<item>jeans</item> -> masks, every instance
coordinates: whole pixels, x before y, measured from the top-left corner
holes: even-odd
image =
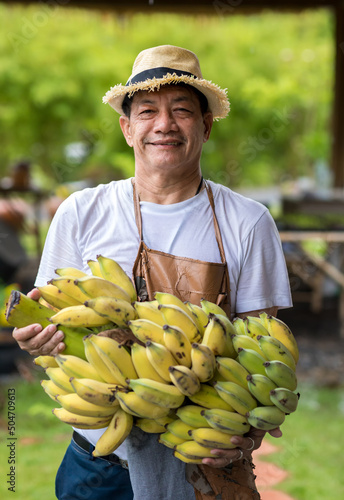
[[[106,460],[92,456],[92,451],[94,448],[91,444],[89,453],[80,448],[72,439],[60,466],[56,478],[56,496],[58,500],[133,500],[133,493],[129,476],[129,472],[120,465],[112,464]]]

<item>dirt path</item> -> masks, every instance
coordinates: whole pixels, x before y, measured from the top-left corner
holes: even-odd
[[[278,484],[288,478],[289,474],[284,470],[283,470],[276,465],[265,461],[260,460],[260,456],[266,456],[277,452],[279,448],[266,441],[263,441],[262,446],[253,453],[253,461],[256,467],[254,472],[257,476],[256,481],[257,488],[261,496],[261,500],[296,500],[285,493],[278,490]]]

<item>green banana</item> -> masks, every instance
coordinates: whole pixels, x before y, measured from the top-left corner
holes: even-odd
[[[176,416],[182,421],[189,426],[197,428],[200,427],[210,427],[206,419],[202,414],[203,411],[207,409],[206,407],[200,406],[196,404],[188,404],[177,409]]]
[[[297,343],[295,338],[289,327],[285,323],[279,319],[275,317],[268,315],[265,320],[267,324],[267,328],[270,336],[276,338],[287,348],[294,358],[295,363],[297,364],[299,357],[299,352]]]
[[[169,448],[173,449],[178,445],[184,442],[185,440],[168,431],[164,431],[166,432],[161,433],[158,439],[158,442],[164,445]]]
[[[207,315],[212,314],[224,316],[227,316],[226,313],[221,307],[214,303],[201,298],[200,303],[201,307]]]
[[[265,369],[263,365],[266,359],[262,357],[259,353],[251,349],[239,348],[238,351],[238,360],[241,365],[251,374],[256,373],[265,374]]]
[[[260,406],[253,409],[247,413],[247,419],[251,426],[259,429],[267,431],[278,427],[284,422],[285,418],[285,413],[275,406]]]
[[[250,394],[250,392],[239,385],[233,382],[223,381],[217,381],[214,385],[215,390],[216,390],[221,398],[231,406],[237,412],[242,415],[244,415],[249,411],[257,406],[257,402],[255,398]]]
[[[168,408],[178,408],[184,401],[185,397],[178,388],[173,385],[159,382],[149,379],[140,378],[138,379],[129,380],[129,387],[139,396],[146,401]]]
[[[19,291],[13,289],[8,300],[6,312],[6,319],[10,326],[21,328],[31,324],[38,323],[44,328],[51,324],[50,318],[52,313],[52,310],[40,304]],[[75,328],[60,326],[58,327],[64,334],[64,340],[65,346],[64,354],[73,354],[81,358],[85,359],[85,356],[82,337],[90,332],[85,328]]]
[[[268,361],[277,360],[281,361],[288,365],[291,369],[296,370],[296,364],[294,359],[290,351],[286,348],[282,342],[275,338],[270,336],[258,336],[257,339],[259,343],[261,349],[264,355]]]
[[[294,412],[297,408],[300,395],[299,393],[295,393],[287,389],[282,387],[278,387],[270,391],[270,398],[272,403],[282,411],[287,414]]]
[[[139,427],[142,431],[153,434],[160,434],[165,432],[166,428],[156,420],[155,419],[147,418],[136,418],[134,424],[135,426]]]
[[[250,430],[250,425],[247,420],[246,416],[240,414],[236,412],[233,412],[221,409],[207,409],[202,411],[201,415],[202,414],[212,428],[234,435],[240,434],[244,434]]]
[[[254,350],[267,360],[267,359],[262,350],[258,341],[247,335],[241,335],[237,334],[232,337],[232,341],[234,349],[238,353],[239,348],[251,349]],[[262,336],[261,336],[261,338],[266,338]]]
[[[237,361],[231,358],[218,356],[216,359],[217,370],[221,377],[225,380],[234,382],[240,385],[247,390],[248,386],[247,375],[250,375],[246,368]]]
[[[262,324],[259,320],[259,318],[248,316],[244,319],[244,322],[246,334],[252,338],[256,339],[258,335],[263,335],[261,336],[269,335],[268,331],[267,330]]]
[[[268,377],[264,375],[260,374],[249,374],[248,377],[248,388],[250,392],[258,402],[265,406],[273,405],[270,398],[270,391],[277,387],[275,383]]]
[[[292,391],[294,391],[297,387],[297,377],[294,371],[289,366],[282,362],[277,360],[267,361],[264,364],[265,371],[267,376],[279,387],[284,387]]]
[[[244,319],[239,317],[237,317],[233,319],[233,325],[238,335],[247,335],[247,332],[246,332]]]

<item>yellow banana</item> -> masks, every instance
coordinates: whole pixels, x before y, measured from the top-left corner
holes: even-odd
[[[216,359],[217,370],[224,380],[231,381],[237,383],[247,390],[248,386],[247,376],[250,374],[237,360],[231,358],[218,356]]]
[[[209,347],[213,352],[216,357],[218,355],[232,357],[237,356],[232,345],[230,348],[229,339],[231,343],[231,340],[228,336],[224,325],[217,316],[211,315],[207,326],[205,330],[201,344]]]
[[[270,399],[273,404],[285,413],[289,414],[296,411],[300,395],[298,392],[297,394],[285,388],[280,387],[273,389],[270,393]]]
[[[146,350],[148,359],[154,368],[158,373],[165,381],[170,382],[171,380],[170,376],[169,367],[172,366],[177,365],[178,363],[170,351],[164,345],[150,341],[146,341]]]
[[[45,379],[40,381],[41,385],[48,396],[55,401],[56,401],[56,397],[60,394],[66,394],[70,393],[66,391],[57,386],[52,380],[47,380]]]
[[[92,453],[93,456],[100,457],[108,455],[116,450],[124,441],[131,431],[133,424],[133,417],[119,407],[114,414],[105,432],[100,436]]]
[[[72,355],[64,355],[63,353],[55,356],[55,359],[58,365],[64,372],[64,373],[70,377],[83,378],[91,378],[99,381],[103,381],[97,371],[89,362],[82,359],[76,356]]]
[[[260,406],[255,408],[248,412],[247,417],[248,421],[252,427],[263,430],[267,431],[278,427],[284,422],[285,418],[285,413],[281,410],[275,406]]]
[[[122,409],[127,412],[134,416],[141,418],[149,418],[156,419],[168,415],[170,409],[155,404],[144,400],[139,396],[135,392],[131,391],[130,392],[118,390],[116,396]]]
[[[164,426],[165,430],[166,430],[167,425],[176,419],[177,419],[176,412],[176,410],[170,410],[170,411],[167,415],[154,419],[157,423],[163,426]]]
[[[264,361],[265,363],[266,359],[257,352],[251,349],[239,348],[238,351],[238,360],[240,364],[245,367],[250,374],[256,373],[260,373],[265,375]]]
[[[49,367],[58,367],[58,363],[56,361],[54,356],[50,355],[42,355],[35,357],[34,360],[33,359],[35,365],[40,366],[45,369]]]
[[[131,280],[119,264],[113,259],[98,255],[97,258],[103,277],[108,280],[114,283],[121,288],[126,291],[130,298],[130,302],[134,302],[137,301],[137,294],[134,286]]]
[[[214,387],[220,396],[226,402],[237,412],[242,415],[244,415],[249,411],[257,406],[257,401],[250,393],[250,392],[239,385],[233,382],[223,381],[219,381],[215,383]]]
[[[71,412],[62,407],[60,408],[55,408],[52,410],[53,414],[63,422],[73,426],[73,427],[81,429],[98,429],[107,427],[112,417],[96,417],[79,415]]]
[[[219,306],[216,304],[211,302],[204,299],[201,299],[200,302],[202,308],[208,315],[210,314],[221,315],[226,316],[226,312]]]
[[[186,463],[190,464],[202,464],[202,462],[203,458],[192,458],[181,454],[174,449],[173,453],[174,457]]]
[[[128,322],[128,326],[137,339],[144,343],[144,344],[148,341],[152,341],[160,344],[164,344],[164,332],[162,326],[147,319],[139,318],[140,319],[135,319]]]
[[[184,441],[189,440],[193,439],[192,438],[189,433],[189,431],[195,430],[197,428],[187,424],[180,419],[177,419],[172,422],[166,426],[167,431],[184,440]]]
[[[101,418],[111,417],[116,410],[118,406],[102,406],[91,403],[81,398],[78,394],[74,393],[62,395],[57,395],[56,399],[60,404],[63,408],[72,413],[79,415],[96,417]]]
[[[165,292],[156,292],[154,296],[159,305],[174,305],[180,308],[181,309],[194,321],[194,316],[190,310],[184,302],[173,294]]]
[[[62,292],[66,295],[72,298],[82,304],[88,299],[88,296],[82,292],[82,291],[75,283],[75,277],[62,276],[57,278],[52,279],[47,283],[57,287]]]
[[[203,309],[199,306],[190,302],[186,302],[186,306],[190,309],[193,314],[193,318],[200,333],[203,338],[203,336],[204,332],[209,320],[208,316]]]
[[[211,449],[217,448],[218,449],[231,449],[236,448],[237,445],[232,443],[231,440],[234,434],[230,434],[213,428],[199,428],[189,432],[192,438],[192,439],[202,446],[207,447]]]
[[[116,365],[125,379],[127,378],[132,379],[137,378],[138,376],[133,363],[130,352],[128,351],[126,347],[120,344],[114,339],[109,337],[97,335],[92,335],[91,340],[98,348],[104,352],[107,357],[112,363]]]
[[[207,409],[206,407],[200,406],[196,404],[189,404],[178,408],[176,412],[176,416],[188,426],[197,428],[200,427],[210,427],[210,425],[207,421],[203,415],[203,411]]]
[[[104,297],[114,297],[125,301],[130,302],[130,298],[126,291],[122,289],[117,285],[103,278],[95,276],[86,276],[81,278],[75,279],[75,283],[89,298]]]
[[[184,442],[184,440],[183,439],[168,431],[164,431],[166,432],[161,433],[158,439],[158,442],[165,445],[167,447],[173,449],[178,445]]]
[[[231,412],[226,410],[220,409],[207,409],[202,412],[202,414],[212,428],[234,435],[238,435],[244,434],[250,430],[250,425],[247,420],[246,416],[240,414],[236,412]]]
[[[213,376],[215,371],[216,365],[216,360],[215,356],[213,352],[208,346],[201,344],[196,343],[192,343],[191,356],[191,368],[201,382],[206,382],[210,380]]]
[[[180,328],[185,334],[191,342],[199,342],[201,339],[201,335],[197,328],[195,323],[189,314],[179,307],[175,305],[160,304],[159,309],[162,313],[165,319],[166,324]]]
[[[131,304],[125,300],[114,298],[116,297],[106,297],[101,296],[92,298],[85,301],[85,306],[90,309],[94,311],[104,319],[105,323],[111,321],[116,324],[120,327],[127,327],[129,321],[133,320],[137,318],[137,314],[135,310]]]
[[[68,393],[73,392],[73,388],[70,382],[70,377],[64,373],[60,367],[48,367],[45,371],[45,372],[50,379],[51,380],[59,387]]]
[[[277,387],[275,383],[268,377],[264,375],[258,374],[253,374],[248,376],[248,388],[250,392],[257,401],[264,406],[268,406],[273,404],[270,398],[270,391]]]
[[[105,318],[96,313],[94,310],[89,308],[82,304],[80,305],[70,306],[63,309],[52,315],[50,319],[52,323],[59,325],[74,327],[96,327],[108,324],[108,319]]]
[[[178,408],[184,401],[185,397],[178,388],[173,385],[159,382],[149,379],[139,378],[141,379],[134,379],[129,381],[129,387],[139,396],[146,401],[168,408]]]
[[[57,309],[62,309],[70,306],[82,304],[80,301],[69,296],[64,293],[56,286],[51,284],[44,285],[46,286],[37,287],[41,294],[41,296],[49,304]]]
[[[146,301],[142,302],[135,302],[133,305],[138,314],[138,318],[148,320],[162,327],[166,322],[161,312],[158,308],[159,303],[156,301]]]
[[[146,378],[160,382],[166,382],[158,373],[152,365],[148,359],[147,354],[146,348],[137,343],[134,343],[131,348],[131,355],[134,366],[137,373],[140,378]]]
[[[283,387],[293,391],[297,388],[297,377],[294,370],[292,370],[289,366],[282,362],[277,360],[271,361],[265,361],[264,366],[266,375],[279,387]]]
[[[299,358],[299,352],[296,340],[293,334],[288,326],[282,321],[272,316],[268,316],[266,319],[267,324],[267,328],[270,335],[275,338],[282,342],[292,355],[297,365]]]
[[[246,334],[251,337],[251,338],[256,339],[258,335],[263,335],[261,336],[269,335],[269,334],[267,330],[262,324],[259,320],[259,318],[249,316],[247,317],[246,317],[244,321]]]
[[[58,276],[63,277],[79,277],[86,276],[88,275],[84,272],[74,267],[63,267],[65,268],[61,268],[55,269],[55,272]]]
[[[202,406],[206,408],[220,408],[225,409],[229,411],[234,411],[233,407],[229,404],[221,397],[219,395],[214,387],[205,383],[201,385],[200,390],[192,396],[188,396],[190,400],[197,405]]]
[[[83,338],[84,344],[85,354],[88,361],[96,370],[104,381],[110,384],[121,385],[119,386],[127,385],[122,376],[120,376],[119,370],[115,371],[107,361],[103,352],[92,342],[93,334],[91,334]]]
[[[102,273],[101,272],[99,262],[95,260],[91,260],[91,259],[87,261],[87,263],[90,269],[93,276],[102,277],[103,277]]]
[[[170,374],[170,378],[172,382],[179,390],[183,394],[187,396],[191,396],[195,394],[200,390],[201,384],[198,378],[194,372],[189,368],[183,365],[177,365],[175,366],[170,366],[169,369]]]
[[[118,386],[114,384],[110,384],[96,380],[87,378],[75,378],[71,377],[70,382],[73,388],[75,393],[79,395],[84,400],[96,405],[113,407],[120,405],[115,395]]]
[[[174,326],[165,325],[163,326],[164,336],[164,344],[170,351],[176,360],[181,364],[190,368],[191,364],[191,344],[188,338],[183,331],[179,328]]]
[[[296,370],[296,364],[294,358],[288,349],[276,338],[269,336],[258,336],[257,338],[261,349],[265,357],[268,361],[277,360],[281,361],[288,365],[291,369]]]
[[[197,459],[208,457],[214,458],[214,456],[210,451],[214,448],[204,446],[200,444],[194,440],[189,440],[179,444],[175,447],[175,451],[186,458]]]
[[[164,433],[166,430],[165,426],[159,423],[157,420],[149,418],[136,418],[135,423],[135,425],[145,432],[149,433],[158,434]]]

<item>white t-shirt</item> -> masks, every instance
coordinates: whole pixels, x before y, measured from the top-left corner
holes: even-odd
[[[86,260],[93,259],[99,254],[115,259],[130,277],[139,246],[139,237],[135,219],[131,178],[83,190],[73,194],[60,205],[51,224],[46,240],[36,282],[37,287],[42,285],[55,276],[55,268],[72,266],[90,273]],[[228,267],[231,291],[231,309],[233,314],[275,306],[286,308],[292,305],[288,276],[285,261],[277,228],[267,208],[261,204],[245,197],[221,185],[208,181],[213,191],[216,213],[222,237]],[[150,248],[175,255],[212,262],[222,262],[215,236],[213,217],[206,190],[202,190],[198,195],[179,203],[168,205],[141,202],[143,240]],[[103,430],[78,430],[88,441],[95,445]],[[124,444],[115,451],[121,458],[125,458]]]

